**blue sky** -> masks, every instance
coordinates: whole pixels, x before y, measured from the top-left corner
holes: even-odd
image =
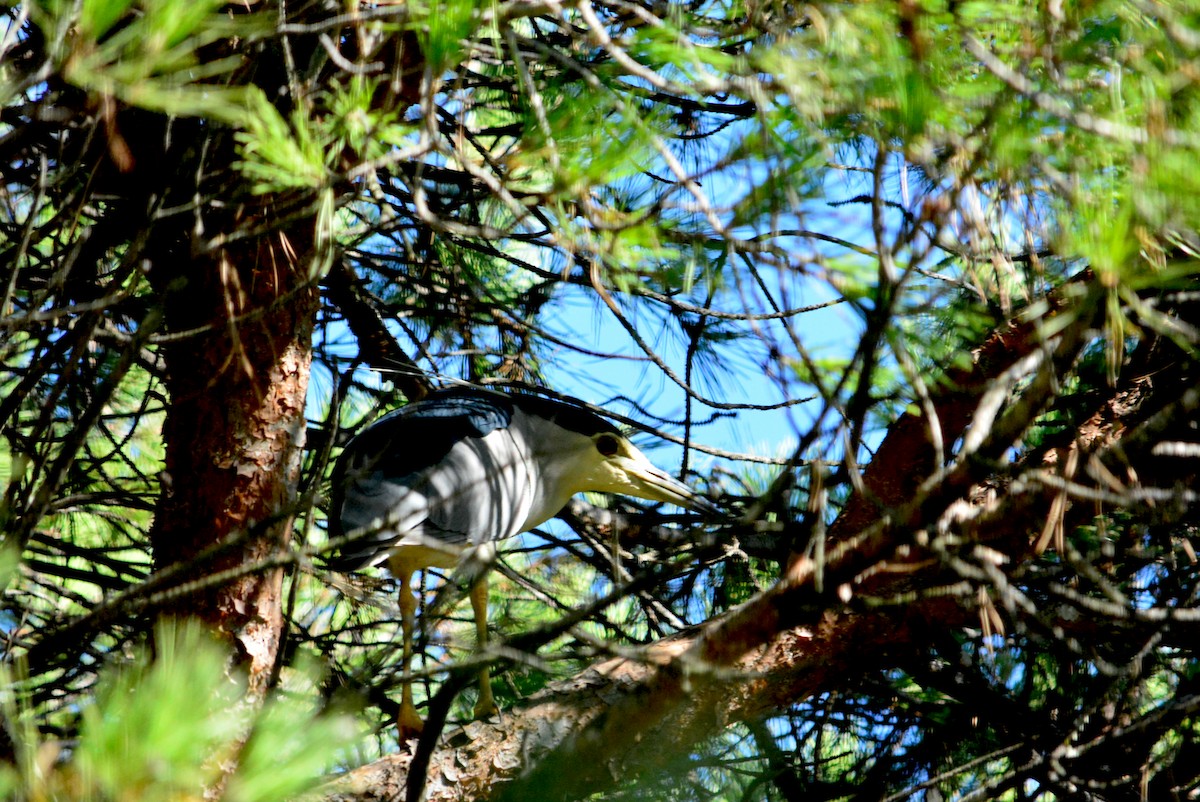
[[[645,418],[628,399],[664,420],[682,419],[686,393],[651,362],[591,289],[563,283],[539,323],[559,339],[595,351],[633,358],[602,358],[547,344],[540,361],[549,388],[573,396],[639,421]],[[722,402],[770,404],[812,395],[812,388],[799,383],[787,363],[796,350],[776,321],[751,325],[740,322],[728,324],[747,335],[743,341],[718,345],[719,362],[712,383],[702,374],[692,380],[702,394]],[[789,456],[821,406],[819,400],[786,408],[766,411],[739,410],[693,432],[694,441],[722,450],[771,457]],[[873,249],[869,204],[837,202],[871,192],[872,175],[855,169],[828,169],[818,196],[771,221],[779,229],[819,231]],[[808,271],[816,259],[835,264],[831,271],[845,268],[848,251],[836,244],[792,237],[793,264],[783,268],[759,267],[761,277],[775,296],[791,308],[826,302],[838,296],[825,277]],[[849,305],[843,304],[791,317],[792,335],[816,358],[844,359],[854,352],[863,324]],[[678,323],[662,313],[662,305],[634,304],[614,291],[613,295],[642,336],[677,374],[683,376],[684,357]],[[770,312],[744,266],[734,259],[720,269],[725,284],[711,305],[730,312]],[[709,175],[705,190],[729,209],[761,179],[753,168],[740,174]],[[761,480],[779,468],[727,461],[694,452],[689,459],[691,470],[709,474],[715,465],[739,475],[750,473]],[[634,439],[666,469],[678,468],[682,460],[679,446],[641,434]],[[321,420],[330,395],[329,374],[318,366],[309,393],[309,415]],[[343,326],[333,326],[328,332],[342,342],[348,359],[358,351]],[[714,411],[697,403],[692,419],[705,420]],[[868,272],[862,277],[870,280],[873,268],[862,256],[851,257]],[[690,303],[702,303],[702,287],[687,297]],[[911,204],[902,186],[888,189]],[[366,381],[386,381],[363,370],[359,375]],[[768,233],[746,229],[736,233],[748,237]],[[680,437],[683,428],[666,426],[667,431]],[[768,376],[768,369],[780,371],[782,375]],[[778,352],[769,353],[766,345],[775,345]],[[888,223],[898,224],[897,214]]]

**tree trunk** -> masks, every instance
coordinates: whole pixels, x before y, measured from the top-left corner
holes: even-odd
[[[306,425],[305,404],[318,293],[307,266],[312,262],[313,223],[311,218],[186,261],[152,265],[153,279],[166,284],[168,330],[177,340],[164,349],[166,383],[170,397],[163,431],[167,456],[162,491],[151,534],[156,569],[185,563],[180,596],[167,612],[198,617],[230,641],[250,674],[251,691],[263,691],[271,678],[283,634],[281,595],[283,571],[279,568],[249,573],[215,584],[210,581],[217,572],[253,563],[287,548],[296,511],[297,487]],[[269,203],[255,216],[242,211],[231,216],[225,231],[252,230],[271,215]],[[189,588],[187,582],[211,579]]]

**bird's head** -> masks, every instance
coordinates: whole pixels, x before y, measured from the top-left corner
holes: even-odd
[[[721,510],[683,483],[657,467],[625,437],[616,431],[603,431],[590,435],[588,447],[580,458],[579,484],[578,491],[594,491],[618,493],[648,500],[667,502],[710,515],[721,515]]]

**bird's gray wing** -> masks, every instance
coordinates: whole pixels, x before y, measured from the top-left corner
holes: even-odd
[[[439,393],[381,418],[357,434],[346,447],[334,469],[330,525],[331,535],[352,538],[328,564],[337,570],[350,570],[381,562],[399,540],[457,545],[465,543],[471,534],[472,518],[468,511],[480,503],[486,490],[479,480],[485,477],[477,456],[481,439],[510,425],[514,407],[502,394],[469,390],[453,390]]]

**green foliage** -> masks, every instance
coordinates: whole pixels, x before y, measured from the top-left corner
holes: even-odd
[[[465,53],[465,40],[476,27],[479,10],[489,6],[495,8],[494,2],[481,2],[477,0],[430,0],[424,14],[417,13],[424,24],[420,26],[424,35],[422,39],[423,51],[434,73],[450,68],[459,62]]]
[[[225,655],[197,629],[191,627],[176,634],[161,629],[156,638],[157,657],[152,664],[144,655],[140,661],[111,674],[103,681],[93,704],[83,710],[83,722],[76,757],[80,781],[102,799],[135,799],[158,795],[166,797],[193,793],[217,781],[227,751],[236,741],[244,726],[243,687],[225,674]]]
[[[32,3],[31,12],[38,24],[54,38],[54,55],[66,81],[103,98],[114,98],[131,105],[172,115],[204,117],[234,125],[243,125],[253,119],[256,93],[252,88],[226,84],[226,78],[244,62],[237,56],[201,60],[199,50],[234,35],[252,40],[266,32],[265,20],[254,18],[234,20],[216,12],[224,5],[218,0],[187,2],[164,0],[87,0],[79,4],[52,0]]]
[[[210,0],[41,0],[0,36],[0,149],[6,157],[0,212],[0,342],[0,530],[24,550],[2,611],[15,655],[74,618],[102,608],[107,616],[80,651],[52,655],[6,689],[6,716],[20,755],[0,780],[26,799],[184,798],[221,783],[226,799],[273,800],[301,794],[355,736],[342,718],[312,713],[327,688],[305,669],[284,668],[284,688],[258,709],[199,635],[160,636],[159,658],[94,673],[132,648],[140,610],[99,606],[143,587],[156,500],[196,478],[162,474],[167,411],[206,426],[224,413],[221,382],[244,378],[239,352],[213,356],[212,398],[167,398],[166,365],[191,338],[226,329],[233,340],[279,310],[238,306],[294,256],[324,292],[313,345],[322,378],[310,391],[304,468],[276,509],[306,548],[325,538],[328,464],[351,429],[412,393],[388,382],[413,362],[431,382],[524,380],[584,396],[710,454],[677,461],[763,518],[694,530],[680,519],[647,517],[666,541],[623,540],[584,521],[506,559],[519,580],[493,583],[491,627],[498,638],[552,624],[646,569],[664,572],[658,585],[599,609],[496,683],[505,707],[589,666],[608,643],[622,653],[756,599],[788,569],[782,553],[804,547],[808,482],[781,487],[802,458],[830,465],[826,523],[855,495],[870,500],[869,557],[903,563],[855,565],[847,589],[908,582],[850,612],[903,616],[934,599],[943,604],[916,635],[899,626],[822,687],[697,747],[656,789],[661,799],[890,798],[919,795],[1068,798],[1057,767],[1090,744],[1145,730],[1143,761],[1129,757],[1128,774],[1156,783],[1175,756],[1194,754],[1195,648],[1180,634],[1195,603],[1193,471],[1182,458],[1157,477],[1142,442],[1104,463],[1120,432],[1162,436],[1165,451],[1193,449],[1194,408],[1165,430],[1151,417],[1194,388],[1196,256],[1200,215],[1200,38],[1192,5],[1106,0],[1084,3],[763,1],[685,4],[437,2],[231,5]],[[964,429],[945,432],[944,461],[919,478],[870,459],[890,423],[952,388],[945,373],[971,369],[977,348],[999,333],[1047,357],[1064,334],[1086,343],[1041,384],[1031,372],[993,378],[1000,414],[1033,409],[989,464],[958,462]],[[384,723],[399,684],[395,601],[379,575],[344,580],[316,567],[290,575],[289,643],[372,703],[365,716]],[[146,314],[190,309],[186,281],[220,249],[247,241],[288,259],[232,267],[228,318],[177,320],[143,333]],[[473,629],[462,609],[423,630],[420,701],[428,700],[447,664],[472,656]],[[120,138],[145,123],[175,160],[162,171],[114,166]],[[1057,497],[1084,519],[1034,548],[1054,516],[1021,514]],[[779,611],[834,626],[847,600],[817,592],[810,609]],[[1169,374],[1179,387],[1139,419],[1121,415]],[[1174,355],[1151,371],[1130,356],[1149,343]],[[1064,448],[1099,442],[1070,473]],[[647,797],[651,782],[631,777],[618,795]],[[1075,760],[1072,769],[1105,789],[1114,781]],[[361,755],[395,749],[386,732]],[[882,474],[908,490],[866,486]],[[988,436],[982,413],[964,431]],[[56,755],[55,734],[80,741]],[[253,227],[218,230],[235,216]]]
[[[253,721],[253,727],[239,757],[238,771],[230,778],[226,793],[233,802],[270,802],[296,798],[328,779],[331,770],[343,763],[348,753],[360,744],[365,733],[357,717],[346,712],[317,712],[319,665],[314,662],[289,669],[281,690],[271,697]]]
[[[251,191],[258,193],[275,192],[290,189],[315,189],[325,186],[330,179],[331,162],[338,155],[334,147],[336,142],[331,132],[318,125],[305,112],[295,111],[288,120],[264,99],[247,121],[247,130],[238,134],[241,145],[241,170],[251,183]]]
[[[23,708],[22,683],[8,683],[0,699],[19,760],[12,766],[0,767],[0,786],[8,800],[34,802],[59,799],[102,802],[160,799],[202,799],[207,789],[223,787],[222,798],[237,802],[276,802],[296,798],[317,785],[346,749],[362,736],[352,718],[343,714],[318,712],[313,701],[314,675],[312,668],[289,670],[283,688],[261,705],[245,698],[244,683],[229,671],[227,653],[196,625],[162,626],[156,631],[153,660],[145,648],[132,662],[103,671],[95,696],[84,709],[78,742],[67,754],[55,742],[37,739],[33,712]]]

